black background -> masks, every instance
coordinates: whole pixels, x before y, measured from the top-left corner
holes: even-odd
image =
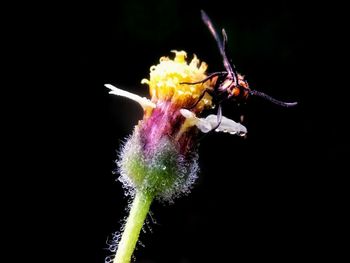
[[[149,66],[157,64],[160,57],[171,55],[170,50],[186,50],[190,59],[193,53],[209,64],[209,71],[223,70],[222,61],[215,42],[200,18],[200,9],[204,9],[218,28],[224,27],[228,35],[230,55],[239,72],[245,75],[251,87],[280,99],[299,102],[298,107],[288,109],[279,107],[259,98],[250,98],[245,106],[238,108],[229,103],[224,105],[224,115],[235,119],[243,112],[249,136],[245,139],[223,134],[212,133],[199,146],[201,174],[191,194],[178,200],[172,206],[155,202],[151,209],[156,222],[150,224],[153,231],[141,234],[141,240],[145,247],[139,245],[136,254],[137,262],[212,262],[279,261],[322,258],[334,259],[343,248],[339,239],[344,233],[342,222],[347,208],[345,198],[346,161],[350,155],[344,127],[346,123],[346,82],[342,82],[342,66],[332,59],[344,57],[342,36],[347,32],[342,29],[345,20],[340,7],[333,5],[272,4],[235,1],[228,7],[226,1],[153,1],[122,1],[111,5],[98,4],[34,6],[34,12],[19,12],[20,30],[10,30],[15,40],[13,65],[24,73],[12,78],[13,83],[10,87],[18,93],[10,111],[20,110],[10,121],[16,127],[11,152],[16,157],[9,174],[15,178],[16,191],[7,199],[17,200],[8,206],[16,219],[15,227],[9,227],[12,239],[8,243],[15,252],[47,262],[103,262],[108,254],[106,240],[120,228],[128,201],[114,175],[116,152],[142,115],[141,109],[133,102],[109,95],[103,84],[109,83],[147,97],[147,88],[140,84],[141,79],[149,76]],[[14,83],[21,79],[25,84],[20,87]]]

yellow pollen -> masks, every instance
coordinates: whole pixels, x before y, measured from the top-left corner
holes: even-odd
[[[211,107],[212,103],[212,98],[207,92],[199,103],[199,98],[207,89],[211,89],[211,81],[206,81],[205,83],[193,84],[179,84],[185,82],[191,83],[203,80],[208,76],[205,73],[208,65],[204,62],[200,62],[195,54],[193,58],[188,64],[185,59],[187,55],[185,51],[171,51],[175,53],[175,58],[171,59],[168,57],[161,57],[159,65],[155,65],[150,68],[150,79],[144,79],[140,82],[143,84],[148,84],[152,102],[156,103],[159,101],[170,101],[180,108],[188,108],[196,104],[196,107],[192,110],[199,112],[206,108]]]

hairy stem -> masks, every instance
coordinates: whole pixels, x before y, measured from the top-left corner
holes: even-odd
[[[153,199],[153,195],[141,191],[137,191],[137,192],[133,201],[127,221],[123,232],[122,237],[118,245],[118,249],[115,257],[113,263],[130,263],[132,255],[134,251],[139,235]]]

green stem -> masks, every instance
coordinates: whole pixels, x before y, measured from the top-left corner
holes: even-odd
[[[113,263],[130,263],[132,255],[134,251],[139,235],[153,199],[153,195],[139,191],[137,191],[134,199],[132,205],[121,239],[118,245],[118,249],[115,257]]]

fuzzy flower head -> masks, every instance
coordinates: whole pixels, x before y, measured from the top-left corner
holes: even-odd
[[[223,116],[218,128],[218,120],[216,115],[210,115],[205,118],[198,117],[205,109],[213,107],[212,97],[204,91],[214,88],[211,81],[198,84],[183,84],[201,81],[207,77],[206,72],[207,66],[205,62],[200,63],[199,59],[195,56],[188,64],[186,60],[186,51],[173,51],[176,58],[161,57],[159,64],[151,67],[149,80],[144,78],[141,83],[149,85],[151,100],[139,96],[117,88],[107,83],[106,88],[112,89],[109,93],[129,98],[139,103],[144,108],[144,115],[122,148],[117,164],[121,175],[119,179],[132,195],[136,191],[146,191],[159,199],[169,201],[182,194],[188,193],[198,174],[197,136],[199,131],[206,133],[214,129],[234,134],[246,134],[246,127]]]
[[[171,59],[168,57],[161,57],[159,65],[155,65],[150,68],[150,79],[143,79],[140,83],[148,84],[152,102],[157,103],[164,101],[171,101],[171,103],[179,108],[189,108],[195,104],[193,111],[200,112],[205,108],[212,106],[212,99],[210,95],[206,93],[203,98],[196,104],[200,97],[206,90],[211,88],[211,84],[210,81],[204,83],[192,85],[188,85],[180,84],[186,82],[191,83],[203,80],[206,77],[205,72],[207,68],[207,64],[204,62],[200,63],[199,59],[195,55],[189,64],[185,61],[187,55],[185,51],[171,51],[175,53],[175,58]]]

